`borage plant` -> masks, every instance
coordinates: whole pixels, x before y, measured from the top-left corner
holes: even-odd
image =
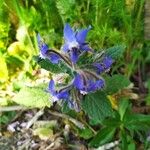
[[[120,147],[125,150],[131,147],[136,148],[134,140],[130,140],[135,138],[137,133],[141,135],[143,131],[147,131],[149,124],[149,116],[144,115],[140,114],[133,114],[129,108],[128,102],[129,96],[128,94],[123,95],[120,93],[126,93],[122,91],[124,90],[127,92],[130,81],[124,76],[120,74],[108,75],[110,69],[117,59],[121,57],[124,51],[125,47],[121,45],[112,47],[100,52],[94,51],[89,45],[86,41],[87,34],[91,29],[91,27],[87,28],[88,29],[76,30],[74,31],[67,23],[64,28],[64,43],[59,51],[48,47],[41,38],[38,33],[38,43],[40,50],[40,55],[38,58],[38,63],[44,68],[52,73],[56,76],[60,73],[64,73],[67,74],[67,79],[62,82],[58,82],[52,79],[50,81],[48,86],[47,91],[51,96],[50,102],[54,103],[58,103],[63,106],[64,109],[67,105],[71,109],[77,112],[82,111],[86,112],[90,119],[89,126],[87,122],[85,129],[78,129],[74,132],[78,132],[79,136],[85,139],[91,139],[89,142],[89,146],[94,147],[98,147],[106,143],[111,141],[115,135],[120,137],[118,141],[121,142]],[[92,130],[90,125],[100,125],[101,127],[98,132]],[[120,105],[115,105],[116,94],[121,96],[116,99],[120,101]],[[128,96],[127,100],[121,100]],[[114,112],[112,108],[115,108]]]
[[[73,109],[78,112],[84,110],[89,116],[96,123],[100,121],[106,117],[111,115],[112,111],[110,103],[108,99],[109,89],[109,83],[109,79],[112,77],[107,77],[108,83],[104,79],[104,77],[110,69],[116,58],[118,58],[123,54],[125,47],[121,45],[122,46],[117,46],[104,50],[106,51],[97,52],[92,49],[86,41],[87,34],[91,29],[91,25],[87,29],[75,30],[75,31],[71,28],[69,24],[66,24],[64,28],[64,43],[61,48],[60,51],[49,48],[47,44],[45,44],[39,33],[37,37],[39,49],[40,49],[40,55],[38,59],[38,63],[44,68],[52,73],[58,74],[60,73],[64,73],[68,74],[68,79],[65,83],[61,83],[57,84],[53,79],[50,80],[47,92],[49,92],[53,99],[49,99],[54,103],[56,102],[64,106],[67,105],[71,109]],[[124,77],[120,75],[120,76],[116,78],[121,78],[120,81],[124,81]],[[124,83],[121,87],[127,86],[128,84]]]

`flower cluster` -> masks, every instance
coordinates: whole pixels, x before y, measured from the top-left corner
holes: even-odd
[[[75,31],[71,28],[69,24],[66,24],[64,28],[64,43],[62,47],[61,46],[61,51],[57,51],[50,48],[48,48],[48,45],[44,43],[39,34],[38,34],[37,38],[40,51],[40,57],[44,59],[46,58],[50,60],[52,63],[56,64],[60,62],[60,61],[67,64],[67,65],[71,70],[73,74],[73,78],[71,80],[67,85],[60,88],[58,88],[55,84],[53,79],[51,79],[49,84],[48,91],[52,95],[53,101],[54,102],[60,101],[63,103],[67,103],[69,107],[78,111],[80,110],[80,102],[83,97],[87,94],[99,90],[103,89],[105,85],[105,81],[104,80],[101,76],[101,74],[107,71],[111,68],[111,66],[113,63],[113,59],[110,57],[105,55],[105,54],[99,59],[95,59],[92,63],[88,64],[89,68],[85,67],[81,67],[76,63],[78,62],[81,55],[90,51],[93,55],[95,54],[93,50],[86,41],[86,39],[87,33],[91,30],[91,26],[86,29]]]

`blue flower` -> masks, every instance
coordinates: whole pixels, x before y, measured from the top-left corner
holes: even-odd
[[[49,48],[47,44],[43,42],[43,40],[41,38],[40,34],[37,35],[38,46],[40,50],[40,57],[46,59],[44,58],[48,58],[51,62],[55,64],[59,62],[60,58],[56,53],[51,52],[50,54],[49,49]]]
[[[55,102],[62,100],[63,100],[62,103],[66,102],[70,109],[76,109],[74,110],[79,111],[79,108],[77,104],[72,98],[70,94],[70,89],[68,88],[62,89],[64,90],[58,90],[60,91],[55,90],[55,85],[54,80],[50,80],[48,90],[52,96],[52,101]]]
[[[74,32],[70,26],[69,24],[66,24],[64,28],[64,35],[65,43],[62,47],[62,49],[64,52],[69,54],[70,58],[73,63],[76,63],[80,54],[84,51],[88,51],[91,50],[91,49],[86,42],[85,42],[88,31],[92,28],[90,27],[87,29],[83,29],[77,32]]]
[[[75,76],[74,82],[75,83],[73,83],[75,87],[79,90],[81,94],[86,94],[90,92],[94,92],[98,90],[103,88],[104,86],[104,80],[102,79],[95,80],[95,79],[91,77],[90,79],[82,75],[78,74]]]
[[[53,100],[53,102],[54,102],[58,101],[62,99],[68,99],[69,95],[69,91],[65,90],[60,91],[62,90],[59,91],[55,90],[55,85],[54,80],[50,80],[48,89],[48,93],[49,91],[52,96]]]
[[[96,72],[99,74],[110,69],[112,64],[114,63],[112,62],[114,62],[112,58],[108,56],[105,56],[103,60],[101,61],[103,62],[98,63],[100,62],[96,62],[92,65],[96,68]]]

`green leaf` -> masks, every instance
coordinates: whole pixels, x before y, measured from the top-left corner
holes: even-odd
[[[34,58],[41,67],[42,68],[46,70],[51,72],[52,73],[67,73],[69,70],[65,64],[61,62],[57,64],[55,64],[51,63],[48,59],[43,59],[37,56],[34,56]]]
[[[149,104],[150,106],[150,79],[145,83],[147,83],[148,93],[145,99],[148,106]]]
[[[33,129],[33,134],[37,136],[39,136],[39,138],[43,140],[47,140],[53,137],[53,130],[51,128],[41,127],[39,128],[38,128],[34,130]]]
[[[111,94],[113,94],[126,87],[129,86],[130,82],[129,79],[124,76],[120,74],[116,74],[118,75],[113,75],[112,77],[108,77],[108,75],[105,79],[106,83],[106,89],[105,90],[108,95]]]
[[[12,56],[8,56],[6,59],[7,63],[13,67],[15,68],[16,67],[21,67],[19,68],[23,67],[25,62],[24,61],[20,56],[16,55],[15,56],[11,55]]]
[[[11,111],[7,112],[5,112],[0,114],[0,125],[3,124],[7,124],[15,117],[16,113],[17,112]]]
[[[129,105],[129,103],[127,99],[124,99],[120,101],[119,106],[118,113],[119,111],[120,117],[121,122],[122,121],[125,114]]]
[[[106,127],[102,129],[97,133],[97,134],[92,140],[89,144],[91,147],[97,147],[102,145],[106,143],[111,141],[114,135],[116,128]]]
[[[128,146],[127,150],[136,150],[136,146],[135,143],[133,139],[134,138],[129,135],[127,135]]]
[[[122,56],[124,52],[126,47],[124,46],[126,45],[119,45],[109,48],[105,51],[106,55],[110,56],[112,59],[117,59]]]
[[[85,139],[91,139],[89,138],[93,137],[93,135],[94,135],[92,130],[88,128],[84,128],[86,129],[78,129],[78,135],[81,137]]]
[[[145,131],[149,130],[150,122],[150,115],[137,114],[129,113],[125,115],[124,124],[127,129],[132,130],[136,130]]]
[[[82,105],[83,109],[88,115],[91,118],[98,123],[104,119],[105,117],[110,116],[111,116],[112,112],[112,109],[109,101],[106,96],[104,92],[100,91],[97,91],[97,92],[86,95],[84,100],[82,101]]]
[[[127,134],[124,129],[123,131],[122,129],[121,134],[121,150],[135,150],[136,149],[135,144],[132,137],[128,135]]]
[[[61,17],[64,23],[68,20],[66,19],[71,19],[72,18],[74,14],[72,10],[73,9],[75,9],[75,0],[56,0],[56,6],[58,10],[59,14]]]
[[[105,120],[102,122],[102,126],[103,125],[111,127],[119,127],[121,124],[120,120],[116,118],[109,118]]]
[[[26,87],[22,88],[19,92],[13,99],[13,101],[21,105],[23,105],[27,107],[37,108],[41,108],[46,106],[50,107],[51,105],[50,100],[49,102],[50,96],[51,95],[44,90],[47,88],[47,85],[42,85],[44,84],[40,85],[37,87]]]
[[[7,65],[4,58],[1,56],[0,57],[0,82],[4,82],[7,81],[8,77],[8,74]]]
[[[123,150],[127,150],[128,144],[127,140],[127,136],[125,130],[121,130],[121,149]]]

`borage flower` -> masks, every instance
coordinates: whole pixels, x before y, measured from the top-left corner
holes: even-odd
[[[66,102],[70,109],[76,109],[74,110],[79,111],[79,106],[77,104],[75,100],[73,100],[73,99],[70,93],[71,93],[71,86],[73,85],[70,85],[66,87],[59,90],[57,90],[55,89],[55,85],[54,80],[50,80],[48,89],[48,93],[49,91],[52,97],[52,101],[53,103],[59,101],[63,102],[62,103]]]
[[[74,32],[70,26],[69,24],[66,24],[64,28],[64,35],[65,43],[62,47],[62,49],[65,53],[69,54],[70,58],[73,63],[76,63],[78,59],[80,54],[85,51],[90,51],[91,49],[86,42],[85,42],[88,31],[92,28],[90,27],[86,29],[83,29],[77,32]]]
[[[69,95],[69,93],[68,89],[61,90],[57,91],[55,88],[55,85],[54,80],[50,80],[49,84],[48,91],[49,92],[51,93],[53,102],[60,101],[58,100],[64,99],[68,99]]]
[[[83,93],[83,95],[88,93],[90,92],[94,92],[103,88],[104,86],[104,81],[103,79],[96,76],[96,77],[91,74],[88,73],[90,72],[83,72],[80,74],[78,73],[75,77],[74,82],[74,86],[75,86],[77,90],[79,90],[82,95]]]
[[[94,63],[90,64],[85,64],[85,66],[88,66],[90,70],[86,69],[82,67],[80,68],[76,64],[75,68],[73,64],[71,63],[75,64],[78,60],[78,59],[84,52],[92,50],[85,41],[88,32],[91,28],[79,30],[74,32],[71,27],[67,23],[64,28],[64,36],[65,42],[63,46],[62,47],[63,53],[58,52],[54,50],[48,48],[48,45],[44,43],[39,34],[38,35],[38,43],[40,50],[40,56],[43,58],[47,58],[53,63],[58,63],[60,59],[70,68],[71,72],[72,72],[71,77],[74,76],[70,84],[65,87],[61,87],[58,91],[55,86],[54,80],[50,80],[48,91],[52,96],[52,102],[56,102],[67,103],[68,107],[77,111],[81,110],[80,109],[80,101],[83,99],[84,95],[92,92],[96,92],[98,90],[102,90],[104,87],[105,83],[104,79],[98,74],[108,71],[111,67],[114,61],[111,57],[104,55],[102,58],[102,55],[99,55],[93,59]]]
[[[112,58],[108,56],[105,56],[102,61],[103,62],[97,62],[93,63],[94,68],[95,68],[97,73],[100,74],[104,72],[109,70],[111,67],[113,63],[114,62]]]
[[[55,64],[59,62],[60,58],[57,54],[53,52],[49,52],[49,48],[47,44],[45,43],[44,42],[39,33],[37,36],[38,46],[40,50],[40,57],[44,59],[47,58],[53,63]]]

